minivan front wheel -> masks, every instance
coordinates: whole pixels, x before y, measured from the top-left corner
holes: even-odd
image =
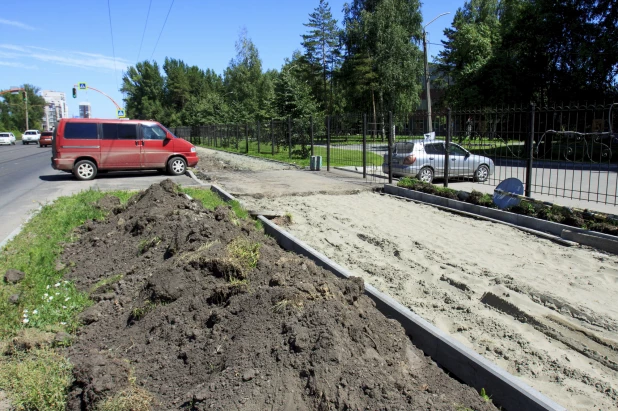
[[[185,173],[187,167],[186,163],[184,159],[180,157],[173,157],[168,161],[168,165],[167,167],[168,171],[171,175],[176,176],[181,175]]]
[[[75,176],[78,180],[91,180],[95,178],[97,174],[97,168],[94,162],[87,160],[81,160],[75,164],[73,172]]]
[[[434,176],[433,170],[429,167],[423,167],[419,172],[418,177],[420,181],[427,183],[432,183]]]

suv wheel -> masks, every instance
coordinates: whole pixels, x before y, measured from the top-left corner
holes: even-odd
[[[420,181],[427,183],[432,183],[434,176],[433,170],[429,167],[423,167],[419,172],[418,177]]]
[[[184,159],[180,157],[173,157],[168,161],[167,168],[170,175],[176,176],[181,175],[185,173],[187,167],[186,163]]]
[[[93,161],[87,160],[82,160],[77,162],[74,167],[73,172],[75,176],[78,180],[91,180],[95,178],[97,174],[97,168]]]

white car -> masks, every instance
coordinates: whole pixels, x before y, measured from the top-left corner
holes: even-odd
[[[3,144],[10,145],[15,145],[16,139],[14,135],[12,133],[8,132],[0,132],[0,145],[5,145]]]
[[[39,130],[27,130],[23,133],[22,138],[22,144],[28,144],[32,143],[37,144],[39,143],[40,137],[41,135]]]

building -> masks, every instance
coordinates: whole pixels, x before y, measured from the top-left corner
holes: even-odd
[[[91,118],[91,104],[88,102],[83,102],[79,104],[79,117],[82,118]]]
[[[47,90],[43,90],[40,94],[44,99],[47,104],[44,108],[43,127],[44,130],[49,131],[53,130],[60,119],[69,117],[68,108],[66,101],[66,94],[62,92]]]

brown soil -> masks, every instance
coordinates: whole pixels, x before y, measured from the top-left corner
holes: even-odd
[[[398,323],[385,318],[364,293],[362,279],[341,280],[305,258],[283,251],[273,240],[255,229],[251,221],[238,221],[227,207],[209,211],[178,193],[175,184],[167,180],[135,196],[123,210],[110,202],[114,209],[105,221],[87,223],[76,233],[80,239],[66,248],[62,259],[71,269],[69,276],[81,290],[96,290],[93,299],[98,302],[81,315],[84,325],[67,353],[73,364],[75,381],[70,391],[68,410],[94,410],[100,401],[123,391],[130,392],[133,383],[154,395],[153,409],[340,410],[456,410],[460,409],[495,410],[493,405],[484,401],[475,390],[454,380],[413,345]],[[258,262],[232,251],[231,244],[251,245],[260,242]],[[102,287],[94,284],[119,275],[123,278]]]

